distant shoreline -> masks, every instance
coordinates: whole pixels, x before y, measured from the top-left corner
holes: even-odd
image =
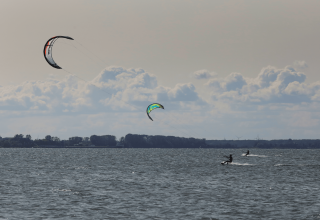
[[[189,137],[189,138],[182,137],[155,135],[126,134],[126,136],[119,139],[112,135],[100,135],[102,136],[93,135],[89,137],[72,137],[67,140],[60,140],[59,138],[48,135],[43,139],[32,140],[30,135],[25,136],[21,134],[10,138],[1,138],[0,143],[0,148],[201,148],[234,149],[314,149],[320,149],[320,139],[305,139],[297,140],[291,139],[269,140],[263,140],[259,139],[251,140],[209,140]]]

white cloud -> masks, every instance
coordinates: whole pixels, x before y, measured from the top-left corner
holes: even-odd
[[[80,114],[105,112],[106,111],[128,111],[140,109],[144,109],[148,103],[160,101],[175,102],[193,101],[195,102],[201,100],[195,91],[195,87],[190,83],[186,84],[178,84],[173,88],[158,86],[156,77],[154,75],[147,73],[142,69],[125,69],[121,67],[108,67],[95,77],[92,81],[88,82],[79,81],[75,76],[69,75],[62,80],[49,79],[45,81],[29,81],[17,86],[0,87],[0,110],[6,110],[28,112],[32,114],[63,114],[72,112]],[[130,105],[135,107],[131,109]]]
[[[210,95],[211,99],[207,100],[197,93],[197,89],[192,83],[178,83],[173,87],[159,86],[156,76],[141,69],[126,69],[122,67],[109,67],[105,69],[89,82],[79,81],[76,76],[68,75],[63,80],[58,80],[52,77],[42,81],[28,81],[21,84],[0,87],[0,119],[2,123],[0,130],[0,136],[12,136],[17,133],[27,134],[31,133],[34,138],[39,134],[41,138],[48,134],[65,138],[75,135],[84,136],[89,136],[93,134],[113,134],[119,137],[129,133],[170,135],[205,138],[211,139],[222,138],[233,139],[235,135],[247,138],[255,138],[258,134],[263,138],[315,138],[320,127],[320,115],[317,111],[320,107],[320,81],[307,83],[305,74],[290,66],[279,68],[269,66],[262,69],[256,78],[249,78],[239,73],[232,73],[224,77],[211,78],[205,83],[204,92]],[[164,105],[165,109],[153,112],[153,123],[146,117],[145,112],[147,104],[158,102]]]
[[[303,69],[308,68],[308,66],[306,62],[304,61],[295,61],[294,64],[294,66],[299,67],[297,68]]]
[[[261,104],[266,103],[293,103],[310,102],[311,100],[316,98],[319,90],[318,84],[310,84],[305,82],[307,76],[303,73],[298,71],[292,67],[288,66],[282,69],[277,69],[276,67],[268,66],[269,67],[263,68],[256,78],[245,78],[239,73],[232,73],[225,78],[211,79],[206,84],[212,93],[212,98],[215,100],[223,100],[238,101],[250,103],[257,103]]]
[[[191,75],[192,78],[199,79],[207,79],[215,77],[217,74],[213,72],[210,73],[208,70],[204,69],[203,70],[199,70],[195,72],[192,74]]]

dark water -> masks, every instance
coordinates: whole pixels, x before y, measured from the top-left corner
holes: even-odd
[[[247,150],[223,149],[0,149],[0,219],[209,219],[320,219],[320,150],[271,150],[251,149],[253,156],[245,157],[240,155]],[[224,155],[231,153],[234,157],[234,165],[220,165]]]

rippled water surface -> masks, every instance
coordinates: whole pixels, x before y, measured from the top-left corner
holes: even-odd
[[[1,148],[0,153],[0,219],[209,219],[320,219],[320,150],[271,150],[251,149],[252,156],[241,156],[247,149],[7,149]],[[221,166],[220,162],[224,160],[223,156],[231,153],[234,157],[234,164]]]

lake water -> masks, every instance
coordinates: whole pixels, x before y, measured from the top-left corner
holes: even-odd
[[[0,219],[162,219],[300,219],[320,219],[320,150],[309,150],[251,149],[252,156],[240,156],[248,149],[8,149],[0,148]],[[234,161],[233,165],[220,165],[224,155],[233,154]]]

